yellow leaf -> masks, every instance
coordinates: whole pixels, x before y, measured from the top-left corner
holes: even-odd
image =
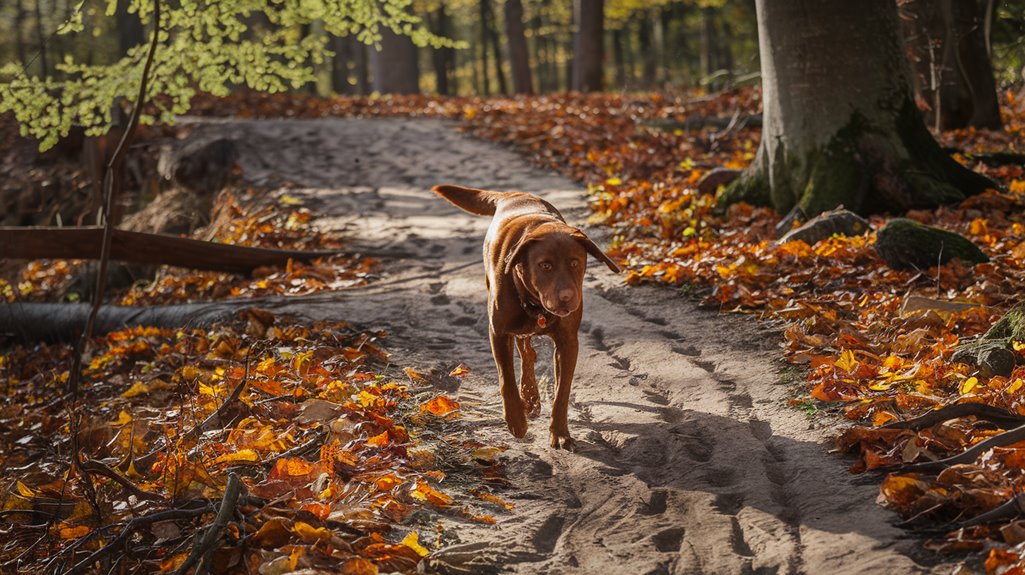
[[[460,408],[460,406],[458,402],[446,396],[442,395],[433,398],[420,406],[420,411],[424,411],[429,412],[435,415],[442,416],[446,415]]]
[[[858,363],[854,356],[853,352],[850,350],[843,350],[839,359],[835,361],[835,366],[841,369],[847,373],[851,373],[858,365]]]
[[[471,372],[465,364],[461,363],[457,367],[452,370],[449,375],[457,377],[463,377]]]
[[[16,487],[18,491],[22,496],[27,497],[34,497],[35,495],[34,491],[20,481],[16,481]]]
[[[1022,379],[1016,379],[1009,385],[1005,392],[1009,394],[1013,394],[1022,388],[1025,383]]]
[[[978,378],[973,376],[968,378],[961,383],[960,389],[960,393],[963,395],[968,393],[972,391],[979,383]]]
[[[1025,350],[1025,342],[1013,341],[1012,342],[1012,348],[1016,351],[1020,351]]]
[[[618,186],[622,184],[623,182],[621,178],[617,177],[611,177],[606,180],[606,185],[613,186]]]
[[[242,463],[256,463],[260,461],[260,457],[255,450],[247,448],[233,453],[226,453],[215,458],[211,463],[211,465],[231,464]]]
[[[413,550],[422,557],[429,555],[429,550],[418,543],[418,533],[415,531],[411,531],[402,541],[401,543]]]
[[[487,462],[493,462],[497,455],[505,450],[505,448],[495,447],[482,447],[474,450],[472,453],[473,458],[479,460]]]
[[[279,197],[279,201],[282,205],[293,206],[297,206],[302,204],[302,201],[294,196],[288,194],[284,194]]]
[[[123,426],[131,423],[133,419],[131,415],[126,412],[122,410],[119,414],[118,420],[113,423],[114,426]]]
[[[323,541],[330,540],[332,536],[332,532],[328,529],[323,527],[317,528],[307,523],[300,521],[296,521],[293,527],[292,531],[302,539],[305,543],[315,543],[319,541]]]

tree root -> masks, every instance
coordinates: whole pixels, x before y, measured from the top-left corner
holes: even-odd
[[[1007,428],[1014,428],[1025,424],[1025,416],[1021,416],[1000,408],[980,403],[962,403],[943,407],[938,410],[931,411],[921,416],[904,421],[895,422],[882,426],[884,428],[897,429],[920,430],[948,420],[970,416],[974,416],[979,419],[989,421]]]
[[[973,462],[984,452],[995,447],[1001,447],[1025,440],[1025,425],[1021,425],[985,440],[957,455],[934,461],[915,463],[900,467],[897,472],[902,473],[916,472],[935,473],[953,465]]]

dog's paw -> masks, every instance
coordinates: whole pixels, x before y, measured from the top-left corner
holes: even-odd
[[[505,415],[505,419],[510,432],[515,438],[522,438],[526,435],[528,426],[526,416],[522,410],[515,410],[512,412],[507,412]]]
[[[576,444],[568,432],[562,433],[552,431],[550,434],[550,446],[554,449],[563,449],[571,452],[575,451]]]
[[[523,395],[523,401],[525,414],[528,419],[536,419],[541,413],[542,406],[541,403],[541,399],[535,386],[533,390],[533,394],[525,393]]]

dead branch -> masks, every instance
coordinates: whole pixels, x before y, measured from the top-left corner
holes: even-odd
[[[283,250],[232,245],[189,238],[116,229],[108,233],[101,227],[0,227],[0,257],[7,259],[101,259],[100,274],[107,275],[102,261],[105,253],[108,259],[141,264],[167,265],[195,269],[248,274],[258,267],[284,265],[290,260],[306,261],[338,254],[338,251],[317,251]]]
[[[238,474],[230,472],[223,497],[213,523],[204,532],[201,539],[197,533],[197,542],[190,554],[175,572],[175,575],[183,575],[202,559],[201,570],[208,571],[210,556],[219,544],[227,526],[229,519],[235,514],[240,493],[243,488]],[[197,568],[197,573],[201,572]]]
[[[980,403],[962,403],[943,407],[938,410],[931,411],[921,416],[908,420],[895,422],[882,426],[883,428],[920,430],[948,420],[970,416],[995,423],[1004,427],[1017,427],[1025,423],[1025,417],[1010,412],[1004,409]]]
[[[127,491],[138,499],[162,502],[167,500],[163,496],[140,488],[124,477],[119,473],[102,462],[92,459],[88,459],[80,463],[80,468],[91,473],[110,478],[120,485]]]

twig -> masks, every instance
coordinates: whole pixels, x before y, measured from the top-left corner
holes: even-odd
[[[273,466],[279,460],[287,458],[301,456],[321,446],[328,436],[328,429],[322,428],[309,440],[305,442],[278,454],[264,462],[263,464]]]
[[[135,518],[128,522],[118,535],[108,543],[75,565],[68,571],[68,575],[76,575],[85,571],[98,561],[109,555],[122,546],[130,536],[141,527],[162,521],[193,518],[214,510],[212,504],[204,507],[192,509],[174,509],[152,513],[148,515]]]
[[[95,294],[87,321],[81,337],[75,349],[73,364],[68,383],[68,389],[76,400],[81,377],[82,365],[82,358],[86,344],[91,337],[96,318],[103,301],[106,284],[106,275],[109,262],[114,226],[111,216],[115,194],[120,193],[121,181],[119,173],[123,165],[123,155],[128,141],[134,136],[138,123],[149,82],[149,77],[160,35],[161,0],[154,0],[154,25],[153,36],[141,76],[139,90],[129,121],[128,125],[106,167],[104,178],[103,234]]]
[[[239,476],[235,473],[230,473],[223,497],[217,514],[212,524],[204,533],[201,539],[197,536],[198,541],[190,554],[175,572],[175,575],[183,575],[200,561],[204,560],[204,568],[208,562],[208,557],[217,546],[227,526],[229,520],[235,513],[242,486]]]
[[[135,485],[116,471],[103,463],[93,459],[88,459],[80,463],[80,469],[93,473],[107,477],[115,481],[130,493],[140,499],[160,502],[167,501],[164,497],[156,493],[144,490]]]

